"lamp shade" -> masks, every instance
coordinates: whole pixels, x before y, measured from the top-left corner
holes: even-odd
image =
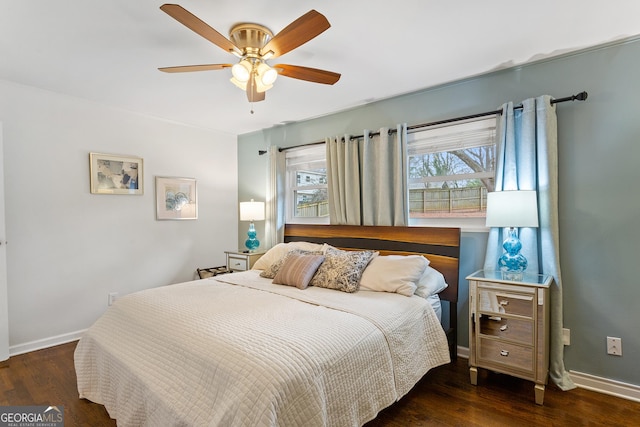
[[[257,221],[265,219],[265,206],[264,202],[255,202],[252,198],[250,202],[240,202],[240,221]]]
[[[269,86],[273,84],[277,78],[278,74],[276,70],[272,68],[266,63],[262,62],[257,67],[257,71],[259,78],[260,82],[265,86]]]
[[[233,77],[240,82],[247,82],[251,74],[252,69],[252,65],[248,60],[243,60],[238,63],[234,64],[231,69]]]
[[[536,191],[520,190],[516,191],[500,191],[488,193],[487,198],[486,227],[538,227],[538,219],[537,198]]]
[[[239,88],[244,91],[246,91],[247,83],[247,81],[241,82],[243,81],[240,81],[234,77],[233,76],[230,80],[231,82]]]

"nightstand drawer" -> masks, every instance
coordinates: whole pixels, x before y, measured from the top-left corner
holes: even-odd
[[[237,257],[233,255],[229,254],[228,257],[228,269],[232,271],[244,271],[249,270],[249,258],[245,256],[246,257]]]
[[[245,252],[225,251],[226,255],[227,265],[227,269],[231,272],[236,272],[247,271],[251,269],[255,263],[265,252]]]
[[[532,320],[518,319],[514,318],[496,317],[485,314],[479,316],[480,330],[480,334],[518,342],[523,344],[530,345],[534,345],[534,324]]]
[[[492,339],[480,338],[479,352],[478,357],[479,361],[506,366],[533,373],[534,371],[534,360],[533,347],[530,347],[507,343]]]
[[[480,286],[478,290],[479,297],[478,306],[478,311],[486,313],[494,313],[497,315],[505,314],[523,316],[533,319],[535,303],[535,295],[525,295],[486,289]]]

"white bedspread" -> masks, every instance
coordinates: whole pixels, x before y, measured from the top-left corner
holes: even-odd
[[[359,292],[352,294],[312,287],[305,290],[273,284],[258,276],[258,271],[247,271],[139,292],[117,300],[80,340],[75,353],[75,363],[80,397],[103,404],[120,426],[358,426],[375,417],[378,411],[402,397],[430,368],[449,362],[446,337],[431,306],[422,298],[375,292]]]

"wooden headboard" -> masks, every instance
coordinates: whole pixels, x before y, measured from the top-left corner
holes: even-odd
[[[379,251],[381,255],[388,255],[392,254],[405,255],[420,254],[429,259],[431,266],[443,274],[449,286],[439,294],[441,300],[449,301],[449,326],[446,330],[449,343],[452,360],[455,359],[457,348],[457,313],[460,241],[460,228],[422,227],[364,226],[286,224],[284,234],[284,242],[303,241],[319,243],[327,243],[335,247],[343,249],[362,250],[366,249]]]

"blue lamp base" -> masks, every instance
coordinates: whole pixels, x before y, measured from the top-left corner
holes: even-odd
[[[499,259],[498,262],[504,280],[522,281],[524,272],[528,265],[528,261],[520,252],[522,245],[518,237],[516,228],[512,227],[508,227],[507,236],[503,243],[503,247],[505,251]]]
[[[248,232],[247,231],[248,238],[245,242],[245,245],[250,252],[255,252],[259,246],[260,244],[259,240],[256,237],[257,234],[254,225],[253,221],[251,221]]]

